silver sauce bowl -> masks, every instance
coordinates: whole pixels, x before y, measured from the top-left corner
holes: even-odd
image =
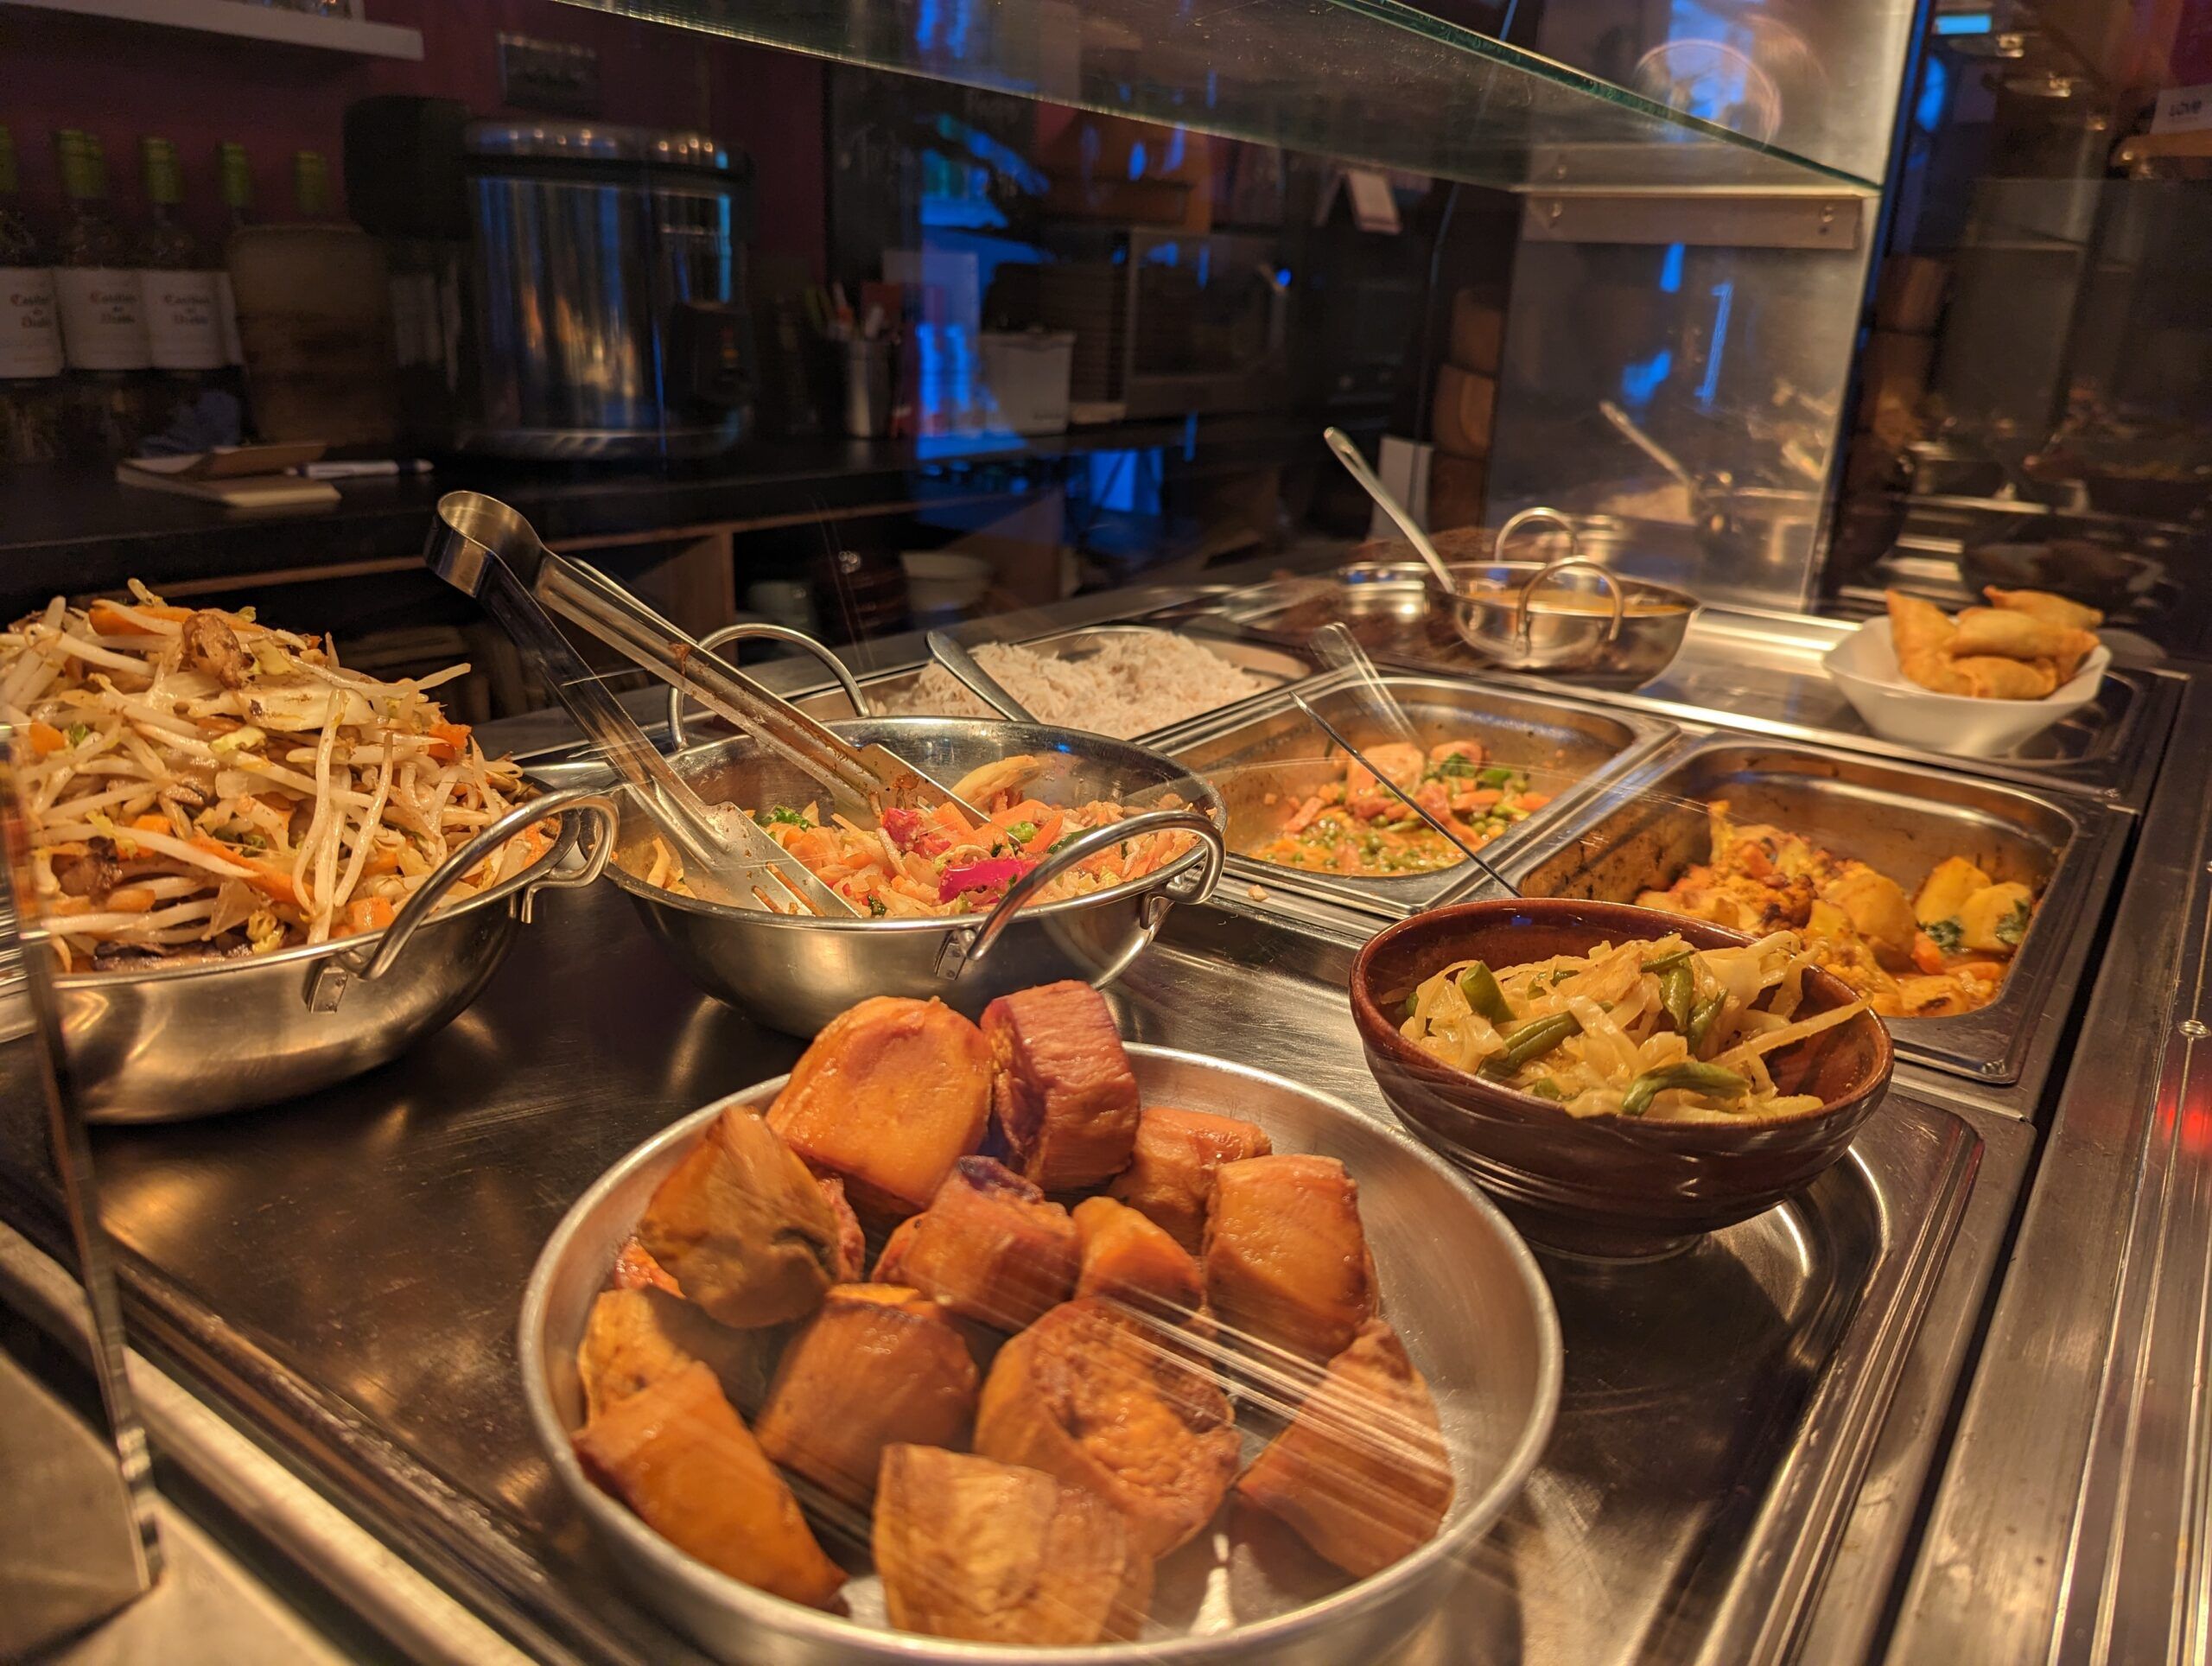
[[[606,873],[637,905],[646,926],[698,987],[779,1031],[810,1036],[836,1014],[871,995],[936,997],[972,1016],[997,995],[1067,978],[1107,984],[1151,943],[1173,902],[1205,900],[1218,881],[1224,856],[1222,802],[1212,786],[1161,754],[1109,738],[1044,725],[942,717],[868,718],[836,721],[828,726],[855,745],[882,744],[947,783],[981,766],[1026,753],[1043,764],[1022,791],[1055,806],[1179,797],[1182,808],[1154,810],[1090,832],[1024,877],[989,914],[925,919],[826,918],[718,905],[645,884],[651,825],[634,811],[626,814],[617,858]],[[756,811],[779,804],[801,805],[822,796],[814,779],[742,736],[689,747],[670,761],[708,804],[734,804]],[[1135,834],[1183,830],[1198,836],[1194,849],[1156,873],[1096,893],[1030,907],[1027,900],[1067,867]]]
[[[537,891],[591,883],[613,851],[617,808],[605,793],[580,788],[531,800],[492,823],[424,881],[385,930],[240,959],[205,959],[59,975],[54,983],[73,1076],[88,1121],[107,1122],[162,1122],[254,1107],[315,1091],[385,1062],[462,1011],[488,982],[529,913]],[[526,869],[448,909],[437,905],[452,886],[528,825],[556,816],[565,823],[553,846]],[[579,854],[576,817],[594,817],[599,829],[589,852]]]

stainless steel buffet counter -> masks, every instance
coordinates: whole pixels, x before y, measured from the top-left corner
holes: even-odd
[[[2095,779],[2028,766],[1911,766],[1998,783],[2097,836],[2022,1027],[2034,1033],[2029,1068],[2011,1084],[1910,1064],[1850,1157],[1802,1199],[1669,1261],[1624,1268],[1545,1260],[1565,1333],[1568,1380],[1557,1434],[1533,1483],[1403,1661],[1685,1662],[2166,1657],[2204,1644],[2206,1242],[2212,1230],[2212,1115],[2197,1008],[2212,848],[2204,756],[2164,737],[2212,723],[2212,684],[2161,671],[2131,695],[2127,766]],[[788,1065],[798,1046],[696,994],[654,951],[622,896],[601,887],[552,900],[481,1001],[402,1061],[307,1103],[210,1122],[105,1132],[96,1154],[136,1345],[505,1641],[543,1659],[622,1662],[690,1656],[613,1580],[528,1440],[512,1341],[522,1280],[553,1223],[607,1164],[683,1110]],[[1351,951],[1376,922],[1353,907],[1279,906],[1240,883],[1208,910],[1185,909],[1115,989],[1128,1034],[1292,1073],[1386,1122],[1341,994]],[[1729,741],[1775,741],[1775,724],[1672,701],[1673,725],[1632,773],[1662,773]],[[1731,665],[1726,633],[1694,638],[1670,680],[1718,688]],[[1823,757],[1866,760],[1881,749],[1806,725],[1783,738]],[[1558,822],[1583,829],[1616,804],[1602,787]],[[558,725],[526,719],[511,736],[522,750],[557,739]],[[1102,618],[1095,601],[1031,624],[1034,632]],[[365,1582],[332,1576],[361,1606]]]

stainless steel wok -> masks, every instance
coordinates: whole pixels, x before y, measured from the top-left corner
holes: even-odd
[[[1172,902],[1205,900],[1219,880],[1224,855],[1222,801],[1211,785],[1160,753],[1103,737],[1041,725],[972,718],[850,718],[828,726],[856,747],[880,743],[947,781],[981,766],[1025,753],[1044,760],[1023,791],[1052,804],[1071,805],[1101,798],[1141,805],[1173,797],[1181,802],[1085,834],[1020,881],[988,915],[932,919],[821,918],[718,905],[645,885],[643,847],[652,830],[639,813],[626,811],[618,855],[607,874],[636,901],[648,929],[701,988],[780,1031],[810,1036],[838,1013],[871,995],[937,997],[972,1015],[1001,993],[1074,976],[1099,986],[1112,981],[1154,938]],[[732,803],[753,809],[809,803],[821,793],[814,779],[742,737],[691,747],[671,760],[677,772],[708,804]],[[1025,903],[1063,869],[1134,834],[1176,830],[1196,833],[1198,846],[1159,872],[1096,893],[1029,908]]]
[[[429,876],[384,931],[239,960],[200,960],[134,970],[79,971],[55,978],[56,996],[73,1076],[88,1120],[114,1123],[172,1121],[266,1104],[313,1091],[384,1063],[461,1012],[491,978],[540,889],[591,883],[613,851],[619,812],[609,796],[579,788],[532,800],[492,823]],[[565,823],[552,848],[525,870],[448,910],[436,905],[454,883],[526,826],[554,816]],[[580,851],[576,817],[594,817],[600,825],[589,849]]]

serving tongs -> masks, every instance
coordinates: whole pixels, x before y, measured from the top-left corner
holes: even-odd
[[[988,818],[918,767],[878,743],[857,748],[655,613],[632,593],[592,566],[545,550],[522,517],[480,493],[454,493],[441,501],[441,514],[457,499],[469,499],[478,518],[496,514],[513,528],[501,553],[538,601],[732,724],[821,784],[837,811],[864,828],[878,827],[884,809],[931,810],[951,804],[977,823]]]
[[[425,563],[441,577],[478,601],[508,635],[525,664],[553,691],[683,860],[686,884],[701,899],[728,905],[779,909],[775,900],[789,894],[818,914],[856,914],[851,903],[830,888],[745,816],[732,817],[727,833],[555,626],[529,582],[557,567],[575,566],[546,550],[524,518],[493,498],[465,491],[443,496],[425,550]]]

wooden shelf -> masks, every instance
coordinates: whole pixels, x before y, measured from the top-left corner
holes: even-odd
[[[51,12],[304,48],[358,56],[420,61],[424,52],[420,31],[349,17],[329,16],[249,3],[245,0],[0,0],[0,9]]]

